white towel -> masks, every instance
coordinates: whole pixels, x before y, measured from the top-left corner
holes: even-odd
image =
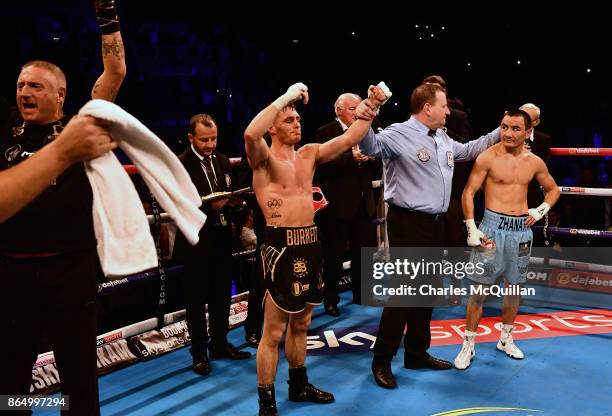
[[[103,271],[107,277],[122,276],[157,267],[157,255],[147,219],[141,202],[127,174],[113,153],[111,152],[86,163],[86,171],[93,190],[93,211],[95,231],[98,244],[98,252]],[[161,206],[166,211],[191,244],[198,243],[198,234],[207,217],[198,208],[201,204],[201,199],[188,174],[178,159],[159,138],[138,120],[115,104],[102,100],[91,100],[79,112],[80,116],[88,115],[111,122],[109,129],[111,136],[117,140],[120,147],[137,167],[141,176]]]

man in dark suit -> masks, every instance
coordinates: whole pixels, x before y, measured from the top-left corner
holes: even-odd
[[[376,229],[372,221],[375,217],[376,211],[372,181],[381,179],[382,165],[379,159],[362,155],[357,146],[332,161],[321,165],[318,169],[318,178],[329,205],[326,209],[321,212],[319,221],[322,232],[322,240],[324,252],[325,310],[329,315],[339,316],[338,303],[338,285],[343,273],[342,265],[346,246],[350,244],[351,277],[354,303],[361,303],[360,288],[361,247],[376,247]],[[315,142],[323,143],[342,134],[353,123],[355,107],[361,102],[361,98],[355,94],[346,93],[339,96],[335,104],[336,119],[318,129],[315,134]]]
[[[532,121],[532,133],[525,146],[533,153],[542,159],[547,165],[550,157],[551,138],[550,136],[535,129],[540,123],[541,119],[540,120],[541,111],[539,107],[532,103],[527,103],[520,107],[520,109],[528,113]],[[543,202],[544,196],[537,181],[533,180],[530,184],[528,190],[528,202],[529,206],[537,206]]]
[[[246,359],[250,357],[250,353],[237,350],[233,345],[227,342],[228,321],[231,298],[232,235],[229,216],[228,198],[208,203],[204,203],[201,208],[207,216],[207,220],[199,235],[200,239],[196,246],[190,248],[181,232],[177,233],[176,249],[177,259],[184,264],[183,284],[185,292],[186,310],[186,318],[192,344],[191,348],[194,372],[204,375],[210,372],[207,351],[208,340],[205,309],[206,302],[209,311],[211,341],[208,347],[212,358]],[[217,141],[217,125],[213,118],[206,114],[198,114],[191,118],[188,135],[191,145],[179,157],[188,172],[200,195],[205,196],[212,193],[230,191],[232,187],[231,165],[228,157],[216,151]]]
[[[461,196],[470,174],[473,162],[464,161],[455,163],[451,189],[451,197],[447,213],[448,217],[448,221],[446,231],[446,244],[449,246],[464,246],[467,237],[463,220],[463,214],[461,208]],[[447,118],[444,126],[449,137],[461,143],[465,143],[473,137],[473,131],[469,116],[464,110],[462,101],[458,98],[448,99],[448,105],[450,113]],[[430,75],[423,80],[423,83],[433,83],[438,84],[447,92],[447,86],[446,82],[440,75]]]

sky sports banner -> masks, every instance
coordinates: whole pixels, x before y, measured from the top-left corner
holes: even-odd
[[[142,360],[149,360],[158,356],[190,344],[190,337],[187,328],[186,321],[181,321],[166,326],[158,330],[152,330],[130,338],[129,342],[132,347],[137,353]]]
[[[182,320],[166,326],[159,330],[152,330],[132,337],[118,330],[97,338],[97,360],[98,376],[102,375],[141,360],[147,360],[190,344],[190,338],[187,328],[186,321]],[[32,394],[46,395],[59,391],[60,379],[53,352],[47,352],[39,356],[32,370],[32,382],[30,390]],[[233,297],[229,316],[230,328],[234,328],[243,324],[248,312],[248,293],[243,293]]]
[[[607,309],[594,309],[518,315],[513,335],[516,340],[521,340],[554,337],[612,333],[612,311]],[[370,352],[376,340],[377,325],[359,327],[341,328],[328,327],[319,332],[310,334],[307,339],[308,355],[366,352]],[[33,370],[32,393],[46,395],[59,390],[59,376],[52,352],[40,356]],[[98,347],[98,371],[119,368],[117,367],[138,360],[127,347],[126,340],[121,339]],[[457,345],[462,344],[465,327],[465,319],[456,319],[452,320],[436,320],[431,322],[432,346]],[[494,342],[498,339],[502,321],[497,317],[483,317],[478,328],[476,342]],[[173,324],[166,328],[164,340],[169,340],[180,333],[187,334],[185,326]]]
[[[477,248],[461,247],[393,247],[384,251],[373,248],[363,248],[361,270],[362,298],[364,305],[386,307],[426,307],[453,306],[466,303],[470,296],[484,296],[493,302],[501,300],[506,296],[518,296],[533,306],[554,307],[560,303],[584,307],[599,307],[602,303],[602,295],[612,294],[612,249],[608,247],[565,247],[561,250],[551,248],[531,247],[530,242],[519,242],[515,244],[499,245],[492,243]]]
[[[103,342],[97,347],[97,361],[98,375],[102,375],[135,362],[140,359],[129,349],[127,340],[123,339],[118,339],[107,343]],[[59,390],[60,382],[59,374],[53,352],[40,355],[32,370],[32,382],[30,390],[30,394],[36,394],[45,395],[53,393]]]
[[[612,311],[608,309],[592,309],[588,310],[563,311],[533,314],[517,315],[513,336],[515,340],[522,340],[566,336],[601,334],[612,333]],[[378,325],[343,328],[325,328],[321,332],[310,334],[307,338],[308,355],[319,355],[345,353],[371,352],[376,339]],[[454,319],[452,320],[436,320],[431,322],[431,346],[460,345],[463,341],[466,319]],[[499,338],[503,326],[499,316],[482,318],[478,327],[476,342],[496,342]]]
[[[190,344],[191,340],[188,330],[186,321],[180,321],[175,323],[165,326],[159,330],[155,329],[133,337],[129,341],[132,348],[142,360],[148,360]],[[248,313],[248,293],[246,292],[232,297],[232,302],[230,306],[229,322],[230,328],[234,328],[243,324]]]

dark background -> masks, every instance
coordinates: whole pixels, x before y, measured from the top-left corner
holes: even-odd
[[[475,11],[408,13],[394,5],[349,12],[328,13],[326,4],[290,4],[248,11],[243,6],[210,8],[206,3],[196,7],[183,0],[159,4],[130,0],[118,1],[129,72],[116,101],[160,135],[177,152],[183,144],[188,117],[198,112],[210,112],[220,123],[220,148],[233,156],[243,153],[241,133],[252,116],[294,82],[303,81],[311,90],[311,104],[301,109],[305,137],[333,117],[332,103],[341,92],[350,91],[364,94],[368,85],[384,79],[395,94],[380,116],[386,124],[407,119],[410,92],[427,74],[440,74],[448,80],[450,97],[461,97],[470,113],[477,135],[495,128],[504,110],[531,101],[542,107],[542,130],[552,134],[555,146],[610,146],[610,75],[608,29],[602,10],[584,8],[584,13],[561,9],[533,15],[529,5],[513,4],[487,17],[475,17]],[[48,59],[64,68],[68,79],[67,111],[76,111],[88,98],[90,89],[102,69],[99,34],[92,5],[86,1],[51,1],[3,6],[0,28],[3,44],[0,93],[11,100],[20,65],[31,59]]]

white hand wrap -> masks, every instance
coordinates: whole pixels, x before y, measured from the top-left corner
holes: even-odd
[[[545,202],[544,202],[536,208],[534,208],[528,209],[528,214],[534,218],[536,222],[543,218],[548,212],[549,211],[551,207]]]
[[[466,226],[468,235],[467,242],[468,246],[473,247],[480,246],[484,240],[485,236],[483,232],[478,229],[475,223],[474,219],[468,219],[463,221]]]
[[[385,94],[386,98],[381,104],[381,106],[385,104],[389,99],[392,95],[392,93],[390,90],[383,81],[382,81],[377,84],[377,87],[381,89],[384,94]],[[371,98],[373,95],[371,91],[373,87],[371,86],[369,90],[368,91],[368,98]],[[376,114],[378,114],[380,108],[376,109]]]
[[[390,97],[391,99],[392,93],[384,81],[380,81],[377,86],[382,90],[386,97],[386,99],[383,103],[383,104],[387,102]]]
[[[296,101],[302,98],[304,92],[309,91],[306,85],[300,82],[294,84],[288,88],[286,93],[277,98],[272,104],[276,109],[280,111],[291,103]]]

